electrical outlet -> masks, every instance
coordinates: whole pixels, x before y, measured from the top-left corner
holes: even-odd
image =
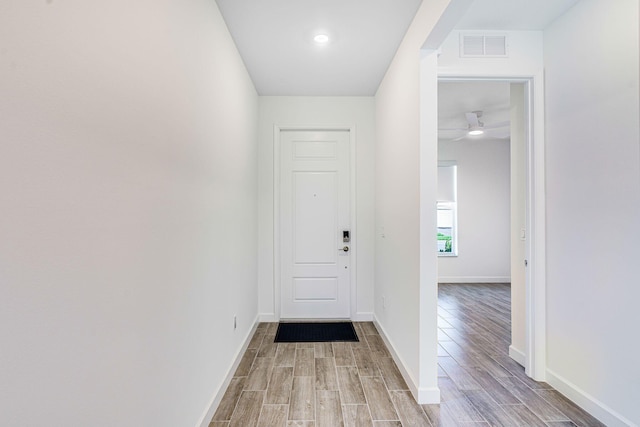
[[[237,317],[238,316],[234,315],[233,322],[234,330],[236,330],[237,326]]]

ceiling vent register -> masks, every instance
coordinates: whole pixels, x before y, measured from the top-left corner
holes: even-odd
[[[507,47],[507,39],[506,35],[492,34],[464,34],[460,34],[460,57],[475,58],[481,57],[494,58],[504,58],[508,56]]]

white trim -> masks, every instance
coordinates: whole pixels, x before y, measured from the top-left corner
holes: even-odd
[[[507,276],[446,276],[442,277],[437,278],[439,283],[510,283],[511,278]]]
[[[374,313],[372,312],[359,312],[354,315],[356,316],[352,316],[352,321],[361,322],[373,322],[374,320]]]
[[[522,366],[524,366],[526,361],[526,356],[524,352],[510,345],[509,348],[509,356],[515,361]]]
[[[439,388],[435,387],[436,388],[419,388],[418,393],[416,400],[419,404],[441,404],[441,394]]]
[[[257,316],[252,327],[245,338],[242,345],[235,355],[233,364],[228,371],[226,376],[222,384],[214,394],[210,401],[210,403],[198,422],[195,426],[204,427],[208,427],[214,414],[218,407],[226,391],[229,386],[234,374],[240,363],[257,328],[259,320]]]
[[[357,312],[357,250],[358,245],[356,205],[357,199],[356,172],[356,142],[356,125],[281,125],[275,124],[273,142],[274,146],[273,171],[273,204],[274,208],[273,215],[273,233],[274,273],[273,279],[274,287],[274,306],[273,321],[279,321],[281,314],[281,291],[280,250],[280,158],[281,153],[280,140],[280,132],[288,130],[311,131],[315,130],[324,131],[348,131],[350,146],[350,227],[352,239],[350,246],[350,269],[350,317],[353,319]]]
[[[526,231],[529,238],[525,245],[525,255],[530,267],[525,269],[526,293],[526,311],[525,318],[526,326],[525,373],[537,381],[544,381],[546,374],[546,250],[545,183],[544,108],[543,74],[542,71],[533,75],[506,76],[494,75],[450,75],[439,72],[438,81],[494,81],[514,83],[523,83],[525,87],[525,103],[526,121],[525,125],[526,189]]]
[[[580,407],[603,423],[610,427],[638,427],[638,425],[625,417],[594,397],[587,393],[565,378],[548,369],[546,374],[547,382],[566,397]]]
[[[279,320],[278,316],[277,316],[273,313],[259,313],[258,316],[258,320],[260,323],[267,322],[278,322]]]
[[[386,332],[377,319],[374,313],[373,320],[374,324],[397,366],[403,378],[407,384],[413,396],[419,404],[440,404],[440,392],[439,388],[420,388],[414,379],[406,368],[406,366],[402,359],[395,350]]]

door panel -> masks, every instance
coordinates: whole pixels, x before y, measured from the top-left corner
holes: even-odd
[[[350,253],[342,250],[347,243],[342,243],[342,231],[350,229],[350,210],[349,131],[281,131],[280,209],[281,275],[281,318],[350,318]]]
[[[335,264],[337,257],[337,242],[335,230],[337,229],[337,178],[335,172],[295,172],[293,177],[295,192],[293,201],[295,205],[294,224],[295,247],[294,254],[296,264],[313,264],[324,263]]]

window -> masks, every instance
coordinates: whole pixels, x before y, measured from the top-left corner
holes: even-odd
[[[439,162],[438,171],[438,191],[437,214],[437,248],[439,256],[458,256],[457,239],[457,165],[453,162]]]

